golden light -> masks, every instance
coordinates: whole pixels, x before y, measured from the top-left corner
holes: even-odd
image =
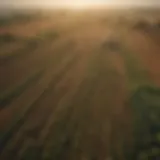
[[[92,7],[98,5],[103,4],[99,2],[102,2],[98,0],[69,0],[64,2],[63,1],[62,6],[69,8],[76,9],[83,9]]]

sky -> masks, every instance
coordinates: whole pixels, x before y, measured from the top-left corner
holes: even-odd
[[[47,6],[49,7],[54,6],[73,6],[71,7],[81,6],[81,7],[93,5],[151,5],[160,6],[160,0],[0,0],[0,7],[7,6],[41,6]]]

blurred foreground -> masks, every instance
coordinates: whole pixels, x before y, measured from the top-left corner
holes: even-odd
[[[0,18],[0,132],[0,160],[6,160],[111,160],[152,160],[160,157],[160,62],[160,11],[149,9],[136,9],[138,10],[78,11],[37,11],[15,12],[11,14],[4,14]]]

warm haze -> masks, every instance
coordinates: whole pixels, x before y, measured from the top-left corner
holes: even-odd
[[[160,5],[160,1],[158,0],[140,0],[142,1],[136,0],[1,0],[0,2],[0,6],[8,6],[12,7],[12,6],[16,7],[20,6],[33,7],[57,7],[82,8],[90,7],[95,6],[115,6],[158,6]]]
[[[159,0],[0,0],[0,160],[160,160],[160,113],[160,19]]]

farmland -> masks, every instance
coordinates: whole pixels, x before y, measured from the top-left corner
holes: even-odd
[[[159,10],[145,9],[136,10],[119,10],[73,11],[43,11],[33,12],[32,14],[20,12],[14,14],[10,17],[0,17],[0,160],[7,160],[108,160],[112,159],[125,160],[123,159],[132,160],[126,156],[136,157],[133,159],[143,160],[148,150],[143,148],[143,143],[149,145],[151,140],[149,121],[146,116],[149,109],[141,106],[149,105],[153,106],[153,115],[159,117],[160,111],[160,102],[158,99],[160,83],[160,18]],[[140,131],[142,127],[146,135],[141,145],[135,144],[136,138],[142,139],[144,136]],[[136,116],[139,118],[136,122],[134,120]],[[160,129],[155,133],[160,135]],[[160,151],[156,148],[157,154],[159,155]],[[160,124],[154,121],[159,128]],[[145,121],[148,125],[144,125]],[[141,151],[143,151],[143,157]]]

